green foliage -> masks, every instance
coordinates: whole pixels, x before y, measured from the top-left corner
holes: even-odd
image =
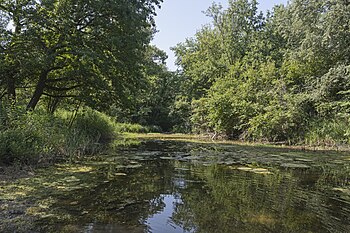
[[[110,104],[121,100],[144,79],[142,72],[144,54],[154,32],[154,22],[155,10],[162,1],[160,0],[132,1],[91,1],[85,0],[75,1],[71,0],[61,1],[21,1],[2,1],[0,6],[0,45],[1,75],[7,84],[0,83],[0,86],[6,86],[9,90],[7,94],[10,98],[16,99],[16,91],[26,92],[27,109],[34,109],[43,96],[60,99],[69,98],[77,99],[95,108],[104,109],[108,108]],[[19,85],[24,87],[19,91]]]
[[[145,127],[141,125],[137,124],[125,123],[116,123],[114,127],[116,132],[119,133],[123,133],[127,132],[132,133],[148,133],[152,131],[153,132],[159,132],[160,129],[156,127]]]
[[[338,117],[334,119],[321,119],[312,123],[308,131],[305,136],[305,142],[310,145],[315,146],[335,146],[337,147],[342,144],[350,144],[350,118]]]
[[[348,142],[348,129],[347,124],[350,114],[350,30],[350,4],[342,0],[293,0],[286,6],[280,5],[264,16],[258,9],[257,0],[230,0],[227,9],[214,3],[205,13],[213,19],[211,25],[206,25],[191,38],[173,48],[180,68],[177,72],[169,72],[166,67],[167,54],[149,43],[154,32],[154,22],[155,8],[162,0],[132,1],[68,1],[5,1],[0,8],[0,92],[0,130],[4,142],[10,138],[20,138],[24,146],[15,147],[9,143],[2,143],[2,150],[15,154],[31,152],[37,154],[43,144],[54,145],[50,147],[62,154],[74,154],[72,148],[87,152],[90,144],[109,141],[118,133],[160,131],[208,133],[220,134],[234,139],[299,142],[306,139],[313,142],[323,140]],[[39,104],[40,109],[46,104],[48,112],[53,113],[60,107],[66,109],[79,109],[81,105],[92,107],[74,114],[58,113],[59,117],[47,116],[42,111],[26,114],[23,106],[27,104],[27,109],[33,109]],[[63,130],[58,139],[47,142],[49,132]],[[57,118],[65,126],[60,128],[55,124]],[[106,112],[111,118],[92,109]],[[9,22],[13,23],[13,30],[8,29]],[[27,126],[21,122],[33,122]],[[330,119],[339,119],[338,124]],[[114,121],[125,122],[117,125]],[[35,143],[26,145],[33,139]],[[22,106],[20,111],[16,106]]]
[[[77,114],[76,118],[72,126],[72,130],[79,132],[85,135],[93,141],[100,142],[106,142],[112,140],[115,136],[115,124],[111,118],[105,114],[99,112],[91,109],[87,107]]]
[[[149,126],[156,126],[158,131],[169,132],[177,122],[177,120],[171,113],[174,101],[180,89],[182,77],[173,72],[168,71],[165,64],[167,57],[165,52],[153,46],[148,46],[145,54],[143,72],[144,79],[138,88],[132,92],[129,93],[127,100],[122,103],[116,103],[109,109],[108,114],[115,117],[118,122],[133,123]]]
[[[209,115],[208,100],[205,98],[200,98],[202,99],[192,101],[192,111],[191,115],[192,131],[195,133],[203,134],[212,131],[212,129],[209,125],[209,121],[208,116]]]
[[[212,25],[204,27],[192,38],[174,48],[182,74],[186,81],[182,82],[182,96],[188,96],[192,105],[192,113],[187,117],[191,119],[191,127],[194,132],[223,134],[229,137],[249,140],[282,141],[292,143],[303,142],[305,138],[313,142],[323,140],[348,144],[348,122],[350,114],[349,37],[349,20],[350,5],[345,1],[340,0],[328,1],[317,1],[293,0],[286,6],[277,6],[265,17],[257,11],[257,1],[239,0],[229,2],[229,9],[224,9],[219,5],[215,4],[205,13],[212,18]]]
[[[95,153],[101,149],[102,144],[115,138],[116,134],[121,131],[120,128],[111,118],[104,114],[87,108],[78,113],[72,125],[70,125],[71,117],[73,113],[61,110],[55,116],[47,113],[41,109],[31,112],[27,112],[24,108],[10,107],[2,105],[0,113],[1,119],[7,119],[1,123],[0,140],[0,163],[10,163],[19,162],[24,163],[51,162],[60,159],[69,159],[78,156]],[[134,130],[138,127],[143,127],[131,125],[125,131]]]
[[[319,82],[315,85],[313,85],[317,87],[313,92],[315,101],[317,105],[316,107],[318,112],[321,116],[332,116],[336,113],[343,113],[350,114],[350,97],[349,93],[350,87],[350,66],[341,65],[334,68],[332,68],[324,75],[320,78]]]
[[[12,163],[16,161],[28,163],[32,163],[42,161],[47,161],[51,160],[54,154],[60,154],[60,148],[65,139],[66,131],[61,126],[64,122],[58,119],[56,119],[48,115],[41,111],[37,112],[30,112],[26,113],[24,109],[10,109],[7,113],[7,121],[5,127],[5,129],[0,132],[0,161],[6,163]]]
[[[263,112],[257,115],[249,120],[249,128],[245,136],[249,139],[257,140],[272,141],[287,141],[290,143],[294,143],[299,141],[303,136],[306,130],[306,125],[304,112],[301,110],[303,104],[290,97],[284,100],[284,105],[279,102],[275,101],[270,102],[268,106],[265,107]],[[287,96],[283,97],[286,98]]]
[[[174,124],[172,130],[172,132],[179,133],[189,133],[191,130],[190,116],[191,114],[191,104],[187,99],[186,97],[182,96],[177,96],[171,108],[169,113],[171,118],[174,119]]]

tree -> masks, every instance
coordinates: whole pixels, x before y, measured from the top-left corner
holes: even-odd
[[[25,62],[23,66],[27,69],[29,64],[32,70],[29,74],[28,82],[35,86],[27,89],[32,91],[31,97],[27,105],[27,109],[34,109],[43,95],[58,98],[70,96],[77,97],[91,104],[100,104],[102,108],[108,105],[108,100],[116,100],[128,86],[133,85],[140,76],[141,65],[144,48],[149,42],[153,33],[155,9],[160,4],[161,0],[106,1],[70,0],[63,1],[53,0],[43,0],[41,1],[26,1],[29,5],[22,6],[20,1],[7,1],[6,4],[15,6],[15,9],[21,9],[19,14],[21,27],[18,34],[23,42],[18,49],[21,53],[20,60],[24,61],[29,59],[30,63]],[[3,3],[0,9],[3,14],[12,15],[11,11]]]

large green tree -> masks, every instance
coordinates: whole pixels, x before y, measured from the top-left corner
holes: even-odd
[[[6,28],[2,27],[2,39],[5,32],[11,35],[6,41],[2,41],[5,57],[10,57],[12,53],[11,49],[15,43],[19,54],[15,56],[16,64],[21,70],[15,72],[21,77],[27,76],[27,91],[32,93],[27,105],[27,109],[34,109],[44,95],[56,98],[71,96],[95,105],[99,104],[102,108],[108,106],[110,101],[116,101],[127,87],[136,84],[141,76],[142,59],[145,47],[149,42],[154,31],[153,17],[155,13],[155,7],[159,6],[161,0],[142,0],[122,1],[56,0],[28,1],[11,1],[7,0],[0,4],[2,18],[11,17],[9,22],[13,24],[12,28],[5,24]],[[13,80],[8,72],[7,79]],[[16,16],[19,20],[17,28]]]
[[[184,81],[181,95],[178,99],[192,103],[192,113],[188,115],[192,122],[192,128],[197,132],[214,132],[235,138],[295,142],[310,136],[310,132],[330,138],[333,131],[337,131],[337,137],[347,140],[349,130],[342,126],[349,123],[349,92],[348,77],[350,38],[350,8],[348,1],[338,0],[295,0],[286,5],[275,6],[273,10],[264,16],[257,11],[257,1],[237,0],[229,2],[227,10],[216,4],[209,8],[206,14],[212,18],[212,24],[204,27],[192,38],[174,48]],[[334,124],[336,118],[339,123]]]

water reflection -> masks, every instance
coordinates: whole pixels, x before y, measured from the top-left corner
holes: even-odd
[[[195,231],[193,230],[185,230],[181,224],[176,223],[173,218],[173,214],[175,210],[176,206],[181,205],[183,204],[181,198],[174,195],[162,195],[159,197],[163,199],[164,207],[162,211],[151,216],[143,223],[147,225],[147,228],[148,232],[155,232],[178,233],[190,233]]]
[[[36,190],[30,195],[36,195],[43,199],[46,195],[54,200],[48,209],[42,210],[45,214],[38,222],[43,232],[83,232],[88,233],[111,232],[152,232],[156,233],[173,232],[221,232],[337,232],[350,232],[350,161],[345,155],[307,154],[296,151],[276,150],[228,145],[219,145],[155,141],[149,141],[136,148],[119,151],[114,155],[110,155],[86,162],[80,166],[89,167],[88,172],[76,172],[70,182],[77,182],[80,188],[68,191],[53,192],[53,187],[49,188],[45,186],[45,195],[39,192],[40,185],[32,181]],[[62,179],[57,177],[43,178],[46,183]],[[343,163],[334,163],[335,158]],[[67,176],[67,171],[61,174]]]

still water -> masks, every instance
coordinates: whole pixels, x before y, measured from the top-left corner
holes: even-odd
[[[153,140],[148,140],[136,146],[119,150],[107,155],[100,156],[80,164],[58,166],[51,175],[36,181],[36,185],[41,184],[46,191],[41,193],[41,199],[37,203],[48,203],[46,208],[41,208],[37,224],[43,232],[74,232],[95,233],[130,232],[179,233],[206,232],[210,233],[241,232],[322,232],[342,233],[350,232],[350,155],[324,152],[305,152],[282,149],[271,149],[236,145]]]

